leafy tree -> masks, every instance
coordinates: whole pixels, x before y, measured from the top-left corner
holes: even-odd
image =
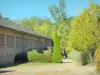
[[[60,42],[59,37],[56,31],[53,35],[54,48],[53,49],[53,55],[52,62],[57,63],[58,63],[62,62],[61,57],[62,59],[61,54]]]
[[[46,18],[46,16],[43,20],[42,24],[40,26],[36,25],[34,26],[34,30],[38,32],[47,36],[51,36],[52,35],[52,31],[53,27],[52,28],[52,23],[49,18]]]
[[[41,18],[36,17],[33,17],[29,18],[23,18],[21,21],[22,24],[27,27],[39,33],[43,34],[47,36],[51,36],[52,32],[51,33],[52,29],[52,23],[49,18],[44,17],[43,19]]]
[[[40,18],[36,17],[32,17],[30,18],[24,18],[21,20],[22,24],[33,30],[34,30],[34,26],[36,25],[41,26],[43,22],[44,21]]]
[[[66,10],[67,11],[65,0],[60,0],[59,6],[57,6],[54,4],[49,6],[49,10],[53,19],[57,22],[59,23],[60,22],[67,21],[67,17],[66,12],[67,14]]]
[[[94,53],[96,49],[100,44],[100,21],[97,20],[99,19],[97,15],[98,13],[99,11],[100,13],[100,6],[96,5],[92,3],[90,3],[90,7],[89,8],[84,10],[84,12],[79,15],[81,16],[76,17],[72,22],[71,24],[72,26],[71,34],[69,36],[69,40],[68,44],[69,48],[73,48],[79,51],[84,52],[82,51],[87,51],[93,59]]]
[[[10,22],[12,22],[12,20],[11,20],[7,17],[3,17],[1,13],[0,14],[0,18],[1,18]]]
[[[55,21],[53,28],[54,26],[53,32],[56,31],[57,31],[59,36],[60,36],[60,47],[62,48],[66,48],[67,44],[68,37],[71,26],[70,28],[70,18],[67,17],[67,9],[65,0],[60,0],[59,5],[58,6],[54,4],[49,6],[49,10],[53,19],[54,19],[54,23]]]
[[[95,51],[95,60],[96,72],[98,74],[100,74],[100,48],[96,48],[98,49]]]

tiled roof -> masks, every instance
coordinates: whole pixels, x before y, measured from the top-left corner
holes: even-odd
[[[5,27],[10,29],[14,29],[14,30],[26,33],[33,35],[34,35],[45,38],[50,39],[52,38],[48,37],[47,37],[32,30],[31,30],[24,26],[20,24],[17,24],[13,22],[10,22],[1,18],[0,19],[0,26]]]

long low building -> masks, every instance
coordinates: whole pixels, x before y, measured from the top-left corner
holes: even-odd
[[[8,21],[1,18],[0,19],[0,65],[9,64],[15,63],[14,62],[15,56],[20,53],[24,52],[30,49],[36,50],[40,52],[41,52],[45,49],[52,46],[52,39],[49,37],[44,36],[31,30],[27,28],[22,25],[11,22]]]

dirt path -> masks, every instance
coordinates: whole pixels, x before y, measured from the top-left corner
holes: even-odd
[[[19,66],[11,67],[0,69],[1,73],[0,71],[0,75],[93,75],[94,69],[94,67],[92,66],[82,66],[77,62],[69,59],[65,60],[67,59],[63,60],[65,62],[61,64],[49,64],[41,65],[37,65],[33,66],[35,65],[31,66],[33,65],[25,66]]]

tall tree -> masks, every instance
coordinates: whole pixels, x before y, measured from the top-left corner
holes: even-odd
[[[68,17],[67,16],[67,9],[65,0],[60,0],[59,5],[58,6],[54,4],[49,6],[49,10],[51,14],[52,18],[53,18],[55,23],[54,22],[54,27],[53,31],[57,31],[59,36],[60,36],[60,44],[61,48],[66,48],[67,44],[68,37],[71,26],[70,28],[70,22]]]
[[[58,6],[54,4],[49,6],[49,10],[53,19],[57,22],[60,23],[58,22],[68,21],[67,18],[67,9],[65,0],[60,0],[59,6]]]
[[[99,20],[100,16],[98,19],[98,13],[100,13],[100,6],[98,5],[96,5],[92,3],[90,3],[90,8],[84,10],[84,12],[80,14],[81,15],[77,17],[73,20],[71,26],[72,24],[72,28],[71,33],[69,37],[69,41],[68,46],[73,48],[75,49],[83,52],[84,51],[88,51],[92,58],[93,56],[93,55],[97,47],[100,46],[100,22]]]
[[[53,40],[54,44],[53,53],[52,62],[57,63],[61,63],[62,61],[61,53],[60,42],[59,37],[56,31],[55,33],[54,31],[53,36]]]

